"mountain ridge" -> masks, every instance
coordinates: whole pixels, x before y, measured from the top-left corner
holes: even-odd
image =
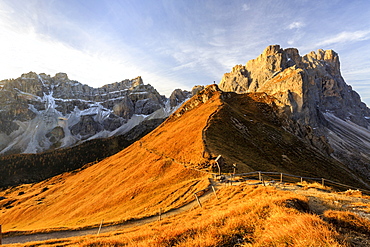
[[[295,50],[289,49],[285,51],[276,46],[271,46],[249,67],[238,67],[228,74],[224,85],[209,85],[185,102],[155,129],[123,150],[99,162],[85,168],[65,173],[37,183],[21,185],[0,189],[0,224],[9,231],[48,231],[62,228],[67,229],[86,228],[100,225],[103,219],[106,224],[117,224],[131,219],[148,217],[180,207],[195,200],[194,194],[203,193],[213,182],[209,177],[222,178],[234,172],[265,171],[294,174],[307,177],[319,177],[361,188],[369,188],[368,158],[370,131],[355,122],[366,124],[366,109],[360,104],[347,106],[346,110],[355,109],[350,117],[341,107],[344,103],[358,100],[338,74],[339,59],[334,52],[320,53],[320,59],[305,63]],[[322,227],[317,228],[318,224],[330,228],[336,225],[341,233],[353,229],[369,229],[367,220],[360,228],[347,222],[361,219],[354,214],[347,215],[346,222],[338,222],[345,213],[330,211],[323,215],[316,214],[322,207],[316,211],[306,211],[310,206],[310,198],[279,191],[263,182],[264,186],[245,184],[238,186],[224,186],[210,203],[191,211],[191,223],[184,230],[173,229],[174,224],[184,224],[176,221],[157,222],[160,228],[149,225],[150,233],[145,232],[135,240],[145,238],[150,239],[157,238],[159,244],[170,245],[181,242],[185,236],[191,242],[183,242],[187,247],[196,236],[204,244],[204,230],[211,231],[211,239],[226,238],[214,244],[264,244],[271,239],[271,232],[276,231],[280,244],[294,243],[291,237],[301,233],[303,228],[307,229],[298,241],[323,237],[328,240]],[[335,239],[319,242],[339,246],[346,240],[347,235],[331,230]],[[85,244],[90,246],[102,244],[133,244],[124,234],[125,241],[95,241]],[[254,85],[251,92],[235,92],[244,85]],[[235,209],[243,216],[249,211],[251,217],[234,219]],[[287,232],[281,236],[281,221],[287,223]],[[338,206],[338,197],[335,193],[330,207]],[[300,183],[301,190],[309,190],[312,185]],[[230,231],[214,231],[223,226],[231,226]],[[320,191],[327,190],[322,184],[315,184]],[[180,99],[184,96],[180,90],[174,94]],[[292,185],[282,183],[283,190]],[[273,194],[274,200],[263,201]],[[201,229],[197,222],[204,219]],[[330,215],[328,223],[321,221]],[[307,220],[295,222],[301,216]],[[167,230],[171,232],[170,237],[165,236]],[[361,194],[359,190],[349,193]],[[268,183],[275,186],[276,180]],[[137,229],[129,229],[133,234]],[[230,89],[221,88],[230,85]],[[180,102],[175,98],[171,102]],[[365,235],[363,243],[368,240]],[[334,220],[338,223],[330,225]],[[251,206],[245,207],[245,202]],[[216,176],[220,171],[221,177]]]
[[[99,88],[94,88],[69,79],[66,73],[58,73],[53,77],[43,73],[39,74],[29,72],[16,79],[4,80],[0,81],[0,106],[2,110],[0,114],[0,127],[1,131],[0,154],[25,153],[38,153],[63,147],[69,147],[82,141],[125,134],[142,121],[153,119],[164,119],[184,101],[190,97],[193,93],[176,89],[168,99],[160,94],[149,84],[145,85],[140,76],[131,80],[127,79],[122,81],[105,85]]]
[[[331,50],[320,50],[301,56],[296,48],[281,49],[279,45],[270,45],[258,57],[247,62],[245,66],[241,65],[235,66],[230,73],[225,74],[219,84],[220,88],[225,91],[240,93],[265,93],[275,98],[274,104],[278,107],[278,112],[281,116],[292,120],[286,129],[305,140],[312,145],[343,163],[356,172],[366,174],[366,178],[370,181],[370,158],[366,153],[370,152],[370,145],[361,135],[370,136],[370,110],[361,100],[359,95],[346,83],[341,75],[339,57],[337,53]],[[340,131],[341,128],[348,130],[347,132]],[[361,149],[355,148],[360,145]]]
[[[366,187],[359,179],[362,175],[349,170],[342,164],[329,156],[325,156],[311,146],[283,128],[284,121],[266,101],[277,100],[263,93],[241,94],[220,91],[217,85],[210,85],[189,100],[178,109],[157,128],[122,151],[84,169],[59,175],[35,184],[26,184],[1,190],[0,195],[6,198],[0,201],[1,224],[8,229],[23,231],[38,229],[65,227],[73,228],[99,224],[104,217],[105,222],[122,222],[135,216],[139,218],[157,214],[160,207],[166,211],[180,206],[194,199],[194,193],[209,186],[209,172],[218,174],[215,159],[221,154],[225,162],[219,165],[222,173],[232,173],[233,163],[237,163],[237,172],[256,170],[273,170],[283,172],[289,171],[304,176],[323,177],[355,186]]]
[[[348,118],[357,124],[364,127],[368,127],[370,123],[366,117],[370,116],[370,111],[360,99],[359,95],[348,86],[341,75],[339,57],[337,53],[332,50],[318,50],[317,53],[313,51],[303,56],[299,56],[299,51],[295,48],[290,48],[284,49],[277,45],[270,45],[258,57],[247,62],[245,66],[241,65],[235,66],[230,73],[225,73],[219,84],[222,90],[240,93],[249,92],[264,92],[275,97],[280,101],[276,102],[282,107],[288,106],[288,109],[282,109],[288,114],[304,123],[314,126],[319,124],[317,119],[309,113],[315,113],[317,106],[321,112],[328,111],[333,112],[342,119]],[[301,115],[305,116],[307,119],[301,119]]]

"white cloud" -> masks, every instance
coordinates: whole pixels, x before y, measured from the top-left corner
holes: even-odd
[[[292,22],[292,23],[288,25],[287,29],[299,29],[305,26],[305,24],[301,22]]]
[[[111,39],[105,35],[98,35],[99,39],[96,39],[96,33],[91,35],[87,32],[82,33],[79,38],[83,46],[78,49],[45,34],[39,33],[33,25],[35,23],[23,22],[13,22],[10,14],[15,13],[9,8],[4,10],[6,6],[0,2],[1,11],[0,22],[0,52],[2,59],[0,59],[0,80],[10,78],[17,78],[22,74],[31,71],[53,75],[59,72],[64,72],[68,74],[69,78],[94,87],[99,87],[106,84],[137,77],[142,76],[145,83],[151,84],[162,94],[168,95],[173,91],[174,87],[184,88],[184,85],[165,74],[157,73],[158,66],[143,52],[137,49]],[[73,34],[80,34],[80,32],[76,32]],[[74,24],[69,22],[69,26]],[[70,28],[79,28],[73,26]]]
[[[317,46],[321,46],[330,45],[338,43],[344,43],[360,41],[366,40],[370,39],[370,30],[364,30],[360,31],[348,32],[346,31],[342,32],[333,37],[326,39],[318,43]]]
[[[122,64],[122,62],[108,57],[104,57],[91,53],[85,53],[62,43],[51,39],[43,35],[36,33],[32,28],[26,31],[19,32],[15,29],[11,30],[2,26],[0,28],[0,36],[5,38],[0,39],[0,52],[1,56],[8,59],[1,59],[0,64],[1,78],[17,77],[21,74],[31,70],[39,73],[43,72],[48,73],[66,72],[83,83],[92,83],[99,84],[111,82],[110,80],[122,80],[124,75],[123,71],[128,70],[133,71],[133,68],[129,68],[127,64]],[[81,81],[92,77],[96,79],[93,81]]]
[[[9,30],[0,29],[0,36],[7,39],[0,39],[0,52],[1,56],[9,59],[0,59],[0,79],[15,78],[19,77],[23,73],[33,71],[37,73],[46,73],[52,76],[56,73],[60,72],[64,72],[68,74],[69,78],[94,87],[99,87],[106,84],[142,76],[145,83],[151,84],[162,94],[168,95],[173,91],[174,87],[185,88],[182,84],[170,79],[152,72],[148,64],[141,67],[136,65],[135,62],[141,63],[141,59],[134,59],[132,55],[125,53],[123,49],[113,49],[117,52],[113,55],[111,50],[98,49],[95,51],[87,50],[81,51],[60,42],[36,33],[32,30],[20,33]]]
[[[242,10],[245,11],[246,11],[250,10],[250,6],[247,4],[243,4],[242,6]]]

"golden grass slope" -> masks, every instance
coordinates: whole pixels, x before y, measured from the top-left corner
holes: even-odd
[[[351,175],[340,169],[326,157],[319,154],[312,154],[312,150],[292,134],[282,131],[281,124],[269,105],[252,98],[257,97],[262,98],[263,94],[239,95],[218,91],[217,86],[211,85],[186,103],[160,126],[143,138],[119,153],[83,170],[63,174],[40,183],[20,186],[1,191],[0,196],[7,198],[0,201],[0,223],[5,231],[47,231],[64,228],[77,228],[97,225],[103,220],[111,224],[134,218],[141,218],[157,214],[160,208],[164,211],[179,207],[193,200],[193,193],[209,186],[208,174],[195,169],[209,167],[214,157],[221,153],[229,164],[235,161],[246,170],[263,170],[276,169],[282,171],[299,171],[306,175],[316,175],[324,171],[329,175],[329,170],[345,179]],[[307,211],[308,199],[303,196],[269,187],[263,187],[242,185],[221,188],[218,192],[219,201],[215,198],[203,203],[204,206],[162,221],[109,234],[38,243],[37,246],[248,246],[347,246],[346,242],[334,227],[345,219],[352,219],[352,215],[342,215],[336,212],[326,215],[328,222]],[[368,223],[354,219],[349,227],[358,230],[368,229]],[[289,160],[282,160],[282,155],[288,156]]]
[[[157,247],[180,246],[252,246],[256,247],[267,246],[297,246],[301,247],[312,246],[353,246],[336,229],[336,225],[326,222],[317,215],[308,212],[308,198],[291,192],[278,190],[272,187],[241,185],[220,188],[217,192],[219,200],[215,197],[202,202],[203,208],[198,207],[178,215],[145,225],[122,230],[97,236],[88,236],[34,243],[24,246],[81,246],[85,247],[106,246],[129,246],[142,247],[146,246]],[[366,231],[370,226],[369,221],[363,221],[357,231]],[[340,212],[336,211],[329,216],[333,221]],[[355,216],[353,221],[359,221],[359,217]],[[346,221],[352,227],[352,222]]]
[[[135,143],[117,154],[106,159],[99,163],[80,171],[60,175],[40,183],[20,186],[0,192],[0,196],[8,198],[0,201],[0,222],[3,226],[3,231],[27,231],[42,230],[53,228],[75,228],[99,224],[102,219],[106,222],[118,222],[133,218],[139,218],[151,215],[157,214],[160,208],[164,211],[178,207],[193,200],[193,193],[204,188],[209,185],[207,174],[185,167],[184,165],[196,165],[206,163],[207,159],[203,157],[204,145],[202,134],[210,116],[220,105],[219,93],[214,93],[210,86],[204,93],[210,97],[199,96],[189,101],[185,108],[181,108],[163,124],[140,141]],[[205,100],[208,104],[202,104]]]

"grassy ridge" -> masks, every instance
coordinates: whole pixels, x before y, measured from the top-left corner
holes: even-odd
[[[199,104],[190,111],[182,112],[179,118],[169,118],[161,125],[152,132],[118,153],[105,159],[98,163],[77,172],[63,174],[37,184],[18,186],[0,192],[0,196],[7,198],[0,202],[0,224],[10,231],[25,231],[63,227],[72,228],[96,225],[103,219],[107,222],[120,222],[133,218],[141,218],[157,214],[160,207],[164,211],[179,207],[195,199],[193,193],[209,186],[208,174],[193,169],[189,169],[188,166],[196,167],[208,160],[203,157],[204,147],[202,131],[207,124],[209,116],[220,106],[219,93],[210,98],[207,104]]]
[[[364,246],[366,245],[351,245],[354,239],[359,243],[357,234],[368,234],[370,229],[370,222],[354,214],[342,211],[328,210],[324,217],[308,212],[309,202],[307,197],[286,191],[282,191],[271,187],[242,185],[238,186],[221,187],[217,190],[218,200],[214,197],[202,202],[203,208],[197,207],[184,213],[145,225],[139,226],[99,235],[78,237],[56,241],[52,240],[23,245],[24,246],[81,246],[85,247],[108,246],[133,246],[137,247],[152,246],[162,247],[169,246],[244,246],[254,247],[269,246],[296,246],[300,247],[313,246]],[[361,244],[369,238],[363,235]],[[348,231],[342,235],[341,229]]]
[[[109,224],[156,215],[160,209],[164,212],[181,206],[194,200],[194,193],[209,186],[208,175],[193,168],[210,168],[211,159],[222,153],[228,165],[237,162],[240,170],[274,170],[305,175],[320,176],[322,171],[330,178],[330,170],[342,179],[352,182],[351,175],[327,157],[323,156],[296,137],[283,129],[280,120],[269,105],[255,100],[246,95],[232,97],[219,91],[208,90],[206,95],[198,95],[184,105],[161,125],[149,134],[120,152],[96,164],[76,172],[65,173],[36,184],[19,186],[0,191],[0,196],[6,198],[0,201],[0,223],[6,231],[47,231],[54,228],[64,228],[69,229],[98,225],[102,219]],[[360,220],[357,216],[330,211],[321,217],[309,210],[311,201],[305,196],[267,186],[256,186],[243,184],[219,188],[217,192],[219,200],[214,197],[202,204],[202,208],[197,207],[182,214],[156,222],[112,233],[62,240],[53,240],[42,243],[33,243],[28,246],[83,246],[87,247],[102,246],[350,246],[346,238],[339,233],[343,226],[361,233],[368,233],[370,228],[369,222]],[[226,172],[231,166],[224,166]]]
[[[287,173],[310,177],[321,177],[354,186],[365,187],[356,179],[362,175],[360,174],[353,175],[349,169],[345,168],[343,164],[324,154],[294,135],[284,130],[282,122],[284,121],[276,115],[275,111],[271,105],[264,103],[270,99],[263,94],[232,94],[232,97],[223,97],[225,98],[223,107],[210,119],[209,127],[205,133],[207,147],[213,156],[222,155],[228,165],[222,168],[223,172],[232,172],[230,164],[237,164],[237,173],[256,171],[270,171]],[[255,99],[261,97],[260,103]]]
[[[116,136],[104,139],[96,139],[82,143],[76,146],[70,148],[58,149],[53,151],[36,154],[18,154],[14,155],[0,156],[0,187],[10,186],[25,183],[29,183],[38,182],[64,172],[71,171],[80,168],[89,163],[95,163],[117,153],[151,131],[164,121],[161,119],[154,119],[156,120],[145,121],[126,134],[121,136]]]

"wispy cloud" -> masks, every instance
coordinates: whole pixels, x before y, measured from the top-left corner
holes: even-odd
[[[251,9],[250,5],[246,4],[244,4],[243,3],[242,8],[243,11],[247,11]]]
[[[297,43],[304,37],[305,33],[304,31],[299,31],[301,32],[295,32],[290,38],[287,42],[289,45],[295,45]]]
[[[92,1],[88,3],[84,1],[63,0],[51,1],[30,0],[24,1],[0,0],[0,55],[7,59],[0,60],[0,79],[15,77],[30,70],[52,74],[58,72],[67,72],[70,78],[95,87],[105,84],[141,75],[146,83],[152,84],[160,93],[168,95],[175,88],[189,89],[196,84],[205,84],[217,81],[236,64],[243,64],[259,55],[267,45],[276,44],[299,47],[301,54],[328,45],[340,53],[342,65],[346,63],[358,67],[365,59],[354,56],[353,42],[370,39],[370,30],[364,28],[370,24],[367,12],[349,1],[342,5],[335,11],[327,11],[333,9],[334,3],[310,4],[300,1],[295,4],[285,0],[265,1],[233,1],[227,4],[222,1],[116,1]],[[336,18],[338,13],[343,14],[341,9],[350,9],[356,8],[356,16],[349,12],[342,18]],[[367,42],[358,42],[362,54]],[[348,55],[346,59],[342,57],[342,52],[348,50]],[[361,73],[355,70],[353,78]],[[347,22],[350,13],[353,18]],[[352,29],[361,31],[348,32]],[[322,15],[326,10],[328,15]]]
[[[306,25],[302,22],[295,21],[295,22],[290,23],[287,28],[288,29],[299,29],[304,27]]]
[[[330,45],[338,43],[349,43],[353,42],[362,41],[370,39],[370,30],[361,30],[357,31],[349,32],[345,31],[340,33],[332,37],[326,39],[318,43],[317,46],[321,46]]]
[[[129,46],[121,42],[112,39],[103,33],[99,35],[89,33],[69,20],[62,23],[61,16],[57,16],[59,20],[54,20],[52,16],[47,16],[48,20],[68,27],[67,38],[70,36],[74,38],[73,46],[63,40],[58,39],[40,31],[37,20],[32,21],[26,16],[30,13],[16,13],[10,6],[0,2],[1,11],[0,22],[0,53],[2,57],[9,58],[0,60],[0,79],[13,78],[19,77],[23,73],[31,71],[38,73],[45,73],[53,75],[59,72],[66,72],[70,78],[95,87],[114,82],[133,78],[137,76],[142,76],[145,83],[149,83],[156,87],[159,92],[163,94],[169,95],[175,87],[180,87],[185,88],[183,84],[172,77],[166,77],[165,70],[160,74],[154,71],[159,71],[157,63],[148,57],[146,53],[135,47]],[[13,20],[13,14],[19,15],[18,23]]]

